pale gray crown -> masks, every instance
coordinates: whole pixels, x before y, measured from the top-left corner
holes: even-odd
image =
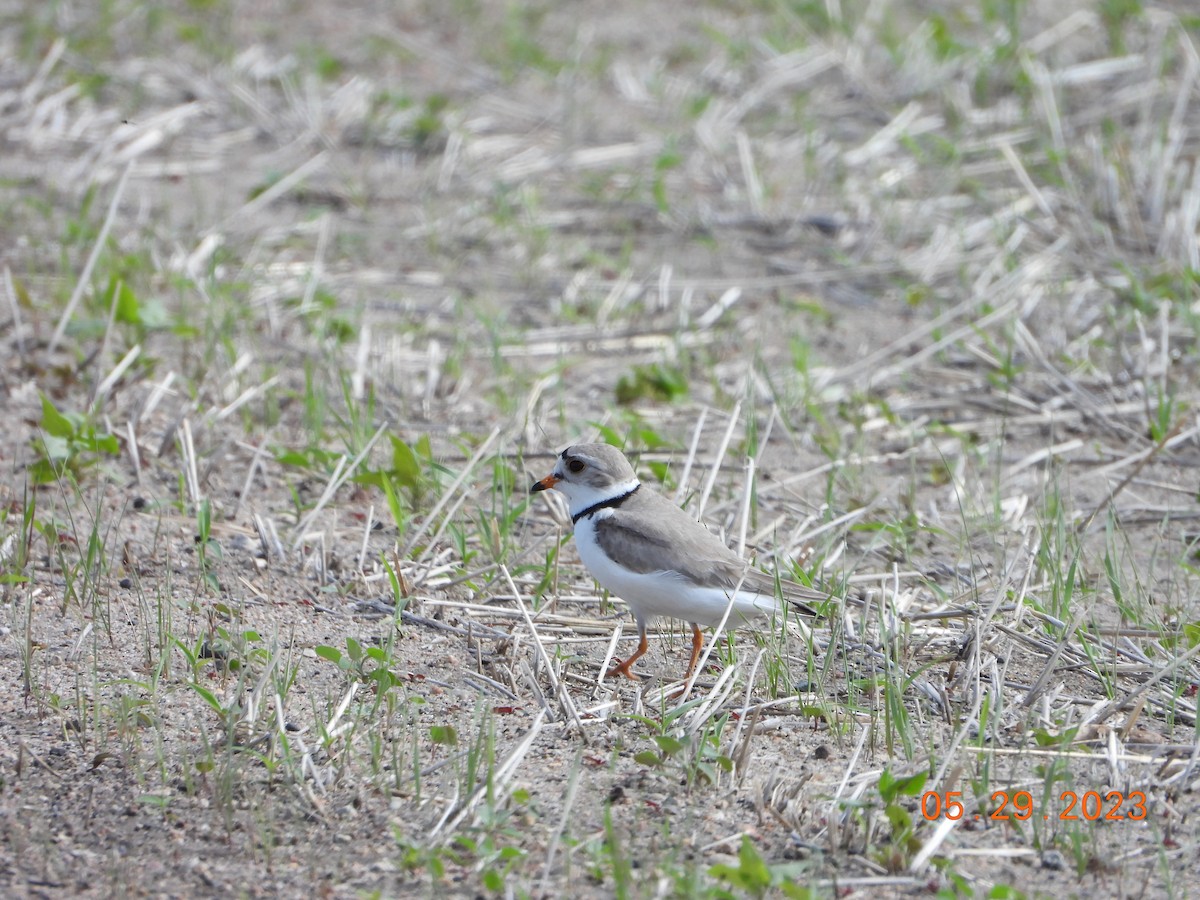
[[[616,447],[602,443],[590,443],[571,446],[562,451],[556,467],[556,475],[566,482],[599,489],[636,480],[636,474],[627,459]]]

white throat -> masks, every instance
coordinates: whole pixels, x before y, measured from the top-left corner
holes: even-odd
[[[571,484],[568,494],[569,508],[572,517],[578,516],[586,510],[595,505],[616,499],[633,491],[640,486],[640,482],[635,478],[627,481],[614,484],[602,489],[583,485]]]

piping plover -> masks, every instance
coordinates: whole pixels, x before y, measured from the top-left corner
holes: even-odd
[[[532,484],[531,493],[553,488],[567,495],[578,552],[588,570],[600,585],[626,601],[635,616],[640,638],[636,652],[606,672],[609,677],[619,674],[638,680],[629,667],[648,651],[647,625],[656,615],[685,619],[692,627],[692,653],[685,679],[692,676],[702,648],[702,627],[720,624],[736,588],[726,626],[733,628],[759,617],[783,614],[785,602],[806,615],[817,615],[804,601],[824,602],[829,596],[788,581],[779,581],[753,568],[681,508],[639,481],[631,465],[618,449],[608,444],[592,443],[569,447],[561,453],[551,474]]]

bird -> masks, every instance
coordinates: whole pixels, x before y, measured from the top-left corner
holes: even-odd
[[[686,620],[692,627],[691,657],[684,680],[693,675],[704,643],[701,628],[721,624],[736,589],[726,626],[748,625],[756,618],[782,614],[787,603],[808,617],[818,614],[809,604],[828,601],[829,595],[759,572],[674,502],[641,483],[628,459],[617,447],[604,443],[585,443],[568,447],[559,454],[551,473],[532,484],[530,494],[552,489],[566,494],[578,553],[587,570],[604,589],[626,601],[637,623],[639,638],[637,650],[605,672],[607,677],[622,675],[636,681],[640,679],[630,667],[648,651],[647,626],[658,615]]]

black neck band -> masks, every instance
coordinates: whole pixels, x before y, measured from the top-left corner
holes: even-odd
[[[615,508],[619,507],[639,490],[640,484],[623,494],[609,499],[601,501],[590,506],[578,513],[572,516],[572,520],[573,524],[577,524],[581,519],[591,515],[605,508]]]

